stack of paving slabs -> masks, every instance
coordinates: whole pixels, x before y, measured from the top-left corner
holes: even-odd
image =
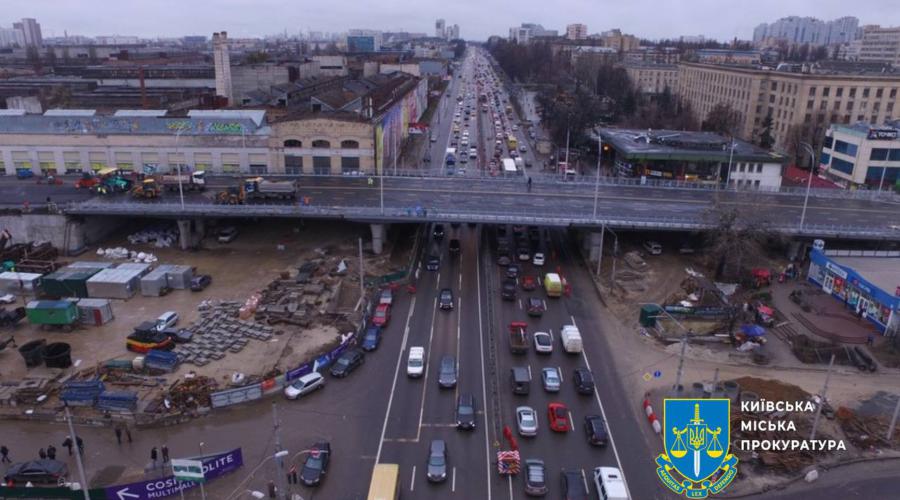
[[[317,273],[306,266],[305,271],[298,273],[297,279],[291,279],[286,275],[271,282],[261,294],[261,299],[255,314],[255,320],[271,325],[278,324],[288,324],[308,328],[314,321],[316,316],[324,311],[326,305],[336,293],[332,281],[335,279],[328,276],[316,276]]]
[[[238,313],[241,304],[237,302],[223,302],[214,304],[206,302],[200,305],[201,318],[187,329],[193,333],[193,338],[190,343],[177,344],[173,352],[179,356],[180,362],[197,366],[204,366],[212,361],[221,360],[228,352],[238,353],[253,339],[263,341],[269,341],[276,332],[271,326],[259,324],[252,321],[239,320]]]

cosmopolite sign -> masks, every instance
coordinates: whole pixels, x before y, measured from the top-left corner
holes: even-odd
[[[181,481],[170,475],[160,478],[106,488],[106,498],[114,500],[146,500],[163,498],[178,494],[183,490],[188,490],[199,486],[199,483],[191,481]],[[227,452],[202,458],[204,477],[206,482],[232,472],[243,465],[241,449],[239,448]]]

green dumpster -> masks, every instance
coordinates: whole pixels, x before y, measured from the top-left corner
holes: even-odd
[[[656,326],[656,320],[661,314],[661,309],[655,305],[648,305],[643,305],[640,311],[639,321],[640,325],[647,328]]]
[[[44,300],[29,302],[26,307],[26,315],[30,323],[41,325],[70,325],[76,322],[79,316],[78,310],[75,302],[63,300],[55,301]]]

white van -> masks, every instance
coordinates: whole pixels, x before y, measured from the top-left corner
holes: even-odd
[[[160,315],[156,321],[156,328],[158,331],[162,331],[168,328],[175,326],[179,318],[177,312],[173,311],[168,311]]]
[[[570,354],[582,353],[583,347],[582,338],[576,325],[563,325],[561,329],[560,338],[564,351]]]
[[[417,378],[422,376],[424,372],[425,366],[424,348],[419,346],[412,346],[409,350],[407,369],[407,375],[411,378]]]
[[[593,471],[594,484],[597,494],[599,500],[630,500],[621,472],[617,468],[611,467],[596,467]]]

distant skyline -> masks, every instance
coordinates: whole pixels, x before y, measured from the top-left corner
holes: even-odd
[[[632,0],[628,2],[604,0],[559,0],[551,10],[545,0],[520,0],[514,3],[495,0],[459,0],[451,3],[435,0],[382,0],[376,3],[345,0],[322,1],[323,8],[309,8],[319,2],[278,0],[197,0],[190,2],[174,0],[10,0],[5,7],[0,25],[8,26],[24,17],[35,17],[41,24],[44,37],[61,37],[66,30],[71,35],[135,35],[145,38],[202,35],[210,36],[212,32],[226,30],[233,37],[259,37],[287,32],[290,36],[306,31],[341,32],[357,28],[434,33],[434,20],[444,18],[448,25],[459,24],[462,38],[483,41],[490,35],[508,36],[508,28],[526,22],[534,22],[563,33],[568,23],[585,23],[591,33],[617,28],[643,38],[657,39],[691,35],[700,35],[724,41],[736,37],[747,40],[752,38],[753,28],[760,23],[791,15],[816,17],[825,20],[846,16],[858,17],[861,25],[900,26],[900,10],[896,0],[858,0],[852,3],[834,0],[758,0],[751,2],[732,0]]]

